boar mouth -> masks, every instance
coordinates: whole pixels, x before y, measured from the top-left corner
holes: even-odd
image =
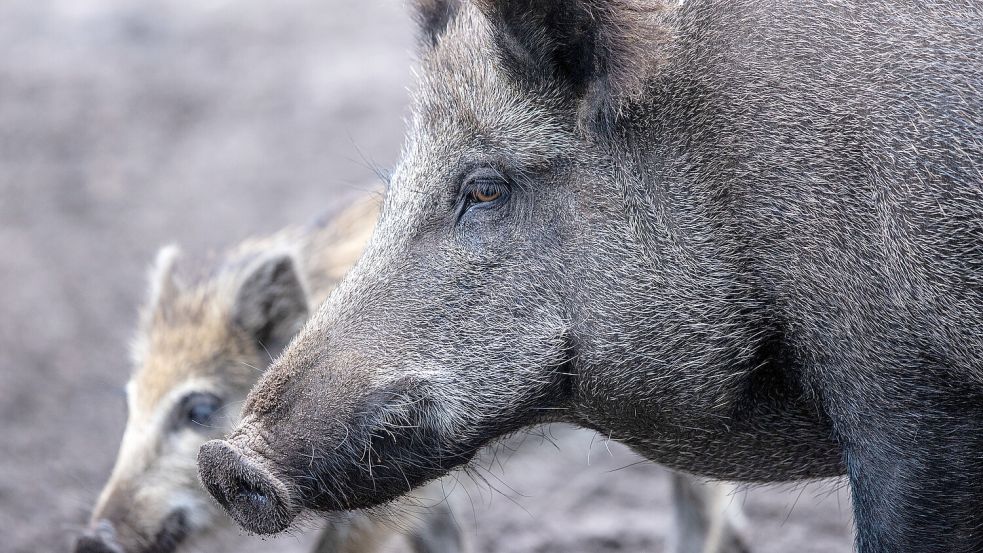
[[[253,533],[270,534],[285,531],[303,510],[330,512],[379,507],[470,460],[478,449],[470,440],[455,439],[449,433],[443,408],[434,400],[427,384],[415,378],[402,378],[368,394],[346,418],[347,424],[336,418],[319,427],[315,439],[312,434],[286,436],[263,430],[260,422],[247,415],[247,423],[226,440],[213,440],[201,446],[198,456],[199,476],[203,486],[241,527]],[[300,426],[321,424],[307,421],[293,423]]]
[[[212,440],[201,446],[198,456],[199,476],[204,487],[210,493],[238,524],[247,530],[259,534],[273,534],[287,529],[300,510],[292,499],[289,489],[282,480],[255,462],[243,451],[231,443],[221,440]]]

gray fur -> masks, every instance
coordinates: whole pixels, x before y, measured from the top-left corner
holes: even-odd
[[[860,552],[983,551],[983,203],[983,9],[978,2],[690,0],[678,8],[652,7],[670,39],[636,65],[610,55],[631,55],[632,17],[615,17],[635,2],[502,2],[462,5],[423,54],[409,137],[372,241],[358,264],[249,396],[245,422],[230,438],[230,444],[269,467],[268,479],[289,483],[291,509],[348,509],[386,502],[468,460],[483,444],[535,422],[567,421],[598,430],[675,469],[717,478],[762,482],[849,474]],[[462,210],[461,197],[490,169],[504,178],[507,200]],[[265,514],[219,493],[218,498],[246,527],[258,527]],[[217,466],[207,443],[198,464],[221,479],[235,468]],[[642,83],[642,93],[624,95],[613,83]],[[616,73],[637,65],[643,73],[635,80]]]

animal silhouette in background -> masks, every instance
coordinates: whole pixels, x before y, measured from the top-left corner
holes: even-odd
[[[271,236],[248,240],[208,260],[182,260],[175,246],[162,249],[152,271],[150,297],[144,308],[134,346],[135,369],[127,387],[128,421],[114,469],[93,511],[91,529],[77,540],[75,553],[166,553],[194,549],[194,539],[228,525],[228,519],[198,482],[195,458],[199,446],[210,438],[222,436],[235,425],[244,396],[270,362],[301,327],[309,312],[330,292],[362,250],[379,213],[376,197],[355,203],[326,222],[306,228],[291,228]],[[396,509],[382,520],[358,513],[334,517],[322,530],[316,553],[366,553],[381,551],[401,538],[416,553],[459,553],[464,546],[450,506],[437,489],[431,491],[432,501],[419,501],[428,508]]]

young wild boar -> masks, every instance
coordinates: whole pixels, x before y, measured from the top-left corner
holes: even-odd
[[[851,485],[859,552],[983,552],[983,6],[980,2],[699,0],[667,4],[629,0],[477,0],[465,3],[421,1],[424,47],[408,143],[366,253],[246,399],[243,420],[226,441],[208,442],[198,453],[201,479],[238,522],[259,533],[283,530],[302,509],[345,510],[386,502],[466,462],[487,442],[537,421],[571,421],[623,441],[650,459],[677,469],[716,478],[763,482],[847,474]]]
[[[91,531],[77,540],[76,553],[166,553],[182,549],[193,539],[228,520],[198,483],[195,458],[199,446],[210,438],[222,436],[235,424],[243,398],[272,358],[278,354],[307,318],[308,310],[323,299],[359,255],[377,218],[377,202],[374,198],[354,205],[326,225],[304,230],[292,229],[265,239],[248,241],[226,253],[217,264],[205,263],[184,280],[175,269],[176,249],[162,249],[152,275],[151,298],[144,310],[134,352],[136,369],[127,388],[129,415],[116,465],[93,511]],[[462,551],[457,529],[446,503],[438,503],[426,516],[379,523],[360,515],[340,517],[326,528],[317,550],[326,553],[375,551],[394,539],[402,527],[417,552],[440,553]]]

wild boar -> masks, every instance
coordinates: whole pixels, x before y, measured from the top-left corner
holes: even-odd
[[[626,0],[481,0],[462,2],[420,1],[421,66],[407,142],[372,239],[355,267],[250,393],[240,423],[227,440],[206,443],[198,453],[201,480],[239,523],[259,533],[283,530],[302,509],[337,511],[384,503],[470,460],[482,446],[503,435],[542,421],[571,421],[622,441],[655,462],[708,477],[760,483],[847,474],[851,488],[859,552],[983,552],[983,8],[979,2],[700,0],[668,3]]]
[[[244,242],[211,261],[182,263],[179,271],[177,249],[163,248],[151,275],[151,296],[143,310],[134,349],[135,370],[127,387],[128,419],[116,464],[93,512],[91,530],[76,541],[75,553],[167,553],[186,549],[196,539],[229,521],[198,483],[195,457],[199,446],[212,437],[221,436],[235,425],[243,398],[271,360],[301,327],[309,312],[331,290],[360,253],[377,218],[378,200],[374,198],[356,203],[324,224],[285,230],[275,235]],[[433,502],[437,505],[423,512],[403,510],[403,518],[378,520],[360,514],[337,517],[324,531],[316,551],[355,553],[375,552],[404,535],[416,552],[449,553],[462,551],[461,537],[446,502]]]

